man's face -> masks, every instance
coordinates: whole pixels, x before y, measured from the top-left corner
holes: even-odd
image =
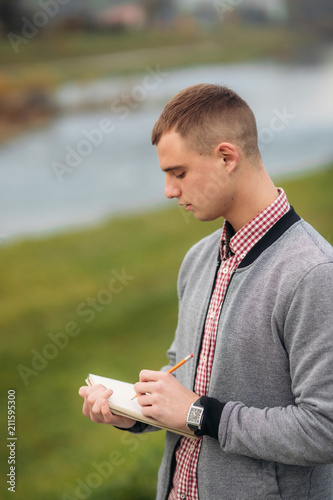
[[[157,147],[160,166],[165,173],[165,194],[168,199],[177,198],[179,205],[184,206],[187,211],[192,211],[195,218],[204,221],[213,220],[219,217],[227,215],[232,199],[232,191],[223,156],[217,148],[209,155],[203,155],[190,147],[189,142],[185,141],[177,132],[171,131],[162,135]]]

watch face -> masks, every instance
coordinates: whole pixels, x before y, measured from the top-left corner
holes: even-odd
[[[203,408],[200,408],[192,407],[191,410],[189,417],[189,422],[192,424],[199,425],[201,421],[201,417],[203,410]]]

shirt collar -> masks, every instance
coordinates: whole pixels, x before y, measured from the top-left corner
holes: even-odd
[[[220,243],[220,250],[221,260],[225,260],[231,256],[232,256],[232,251],[230,245],[231,240],[232,238],[235,234],[235,232],[231,224],[226,220],[225,219],[222,229],[222,233]]]
[[[231,256],[236,254],[237,260],[242,260],[251,249],[267,232],[290,208],[290,206],[283,188],[277,188],[279,195],[272,203],[244,226],[236,233],[230,223],[225,220],[223,225],[220,243],[220,251],[221,259],[225,260]]]

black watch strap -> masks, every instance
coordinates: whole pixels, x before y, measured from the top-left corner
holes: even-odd
[[[206,435],[218,439],[219,426],[221,418],[222,412],[226,404],[221,402],[215,398],[210,397],[206,396],[202,396],[195,404],[199,401],[199,404],[203,406],[204,410],[202,423],[201,428],[194,432],[196,436],[201,436]]]
[[[203,418],[204,408],[199,398],[196,402],[191,405],[187,416],[187,420],[186,424],[189,428],[191,431],[195,432],[200,430],[202,426],[202,422]]]

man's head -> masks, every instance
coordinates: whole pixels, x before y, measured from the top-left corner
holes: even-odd
[[[201,84],[183,90],[168,102],[153,130],[152,141],[157,147],[160,166],[165,175],[165,195],[169,198],[177,198],[179,205],[184,206],[187,211],[191,211],[197,220],[213,220],[221,216],[228,220],[236,231],[273,201],[277,195],[277,191],[263,166],[257,144],[257,132],[255,118],[249,106],[232,90],[215,85]]]
[[[209,155],[213,150],[215,146],[222,142],[228,142],[235,145],[249,161],[254,161],[260,158],[258,147],[257,129],[254,114],[246,102],[237,94],[227,87],[210,84],[197,84],[180,91],[168,102],[153,128],[152,135],[152,144],[157,146],[163,134],[172,130],[176,131],[186,142],[200,154]]]

